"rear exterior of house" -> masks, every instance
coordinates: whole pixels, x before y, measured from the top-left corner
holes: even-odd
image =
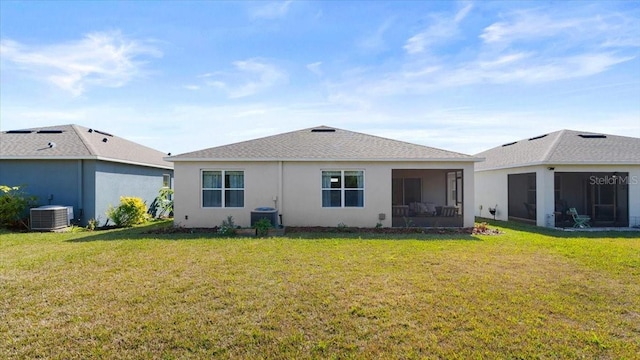
[[[229,216],[233,216],[235,223],[241,226],[251,226],[251,214],[257,208],[272,208],[277,210],[283,226],[321,226],[334,227],[342,224],[355,227],[394,226],[430,226],[465,227],[473,226],[473,165],[476,160],[470,156],[403,142],[327,127],[317,127],[180,155],[168,159],[174,162],[176,176],[175,187],[174,221],[176,226],[193,227],[217,227]]]
[[[515,220],[548,227],[571,227],[575,224],[568,210],[574,207],[578,214],[590,216],[589,225],[593,227],[640,227],[640,139],[635,138],[567,130],[551,133],[503,145],[476,155],[487,158],[485,162],[476,165],[475,185],[480,191],[476,192],[476,216],[491,217],[487,208],[497,206],[496,218],[502,220]]]
[[[163,160],[164,154],[160,152],[98,130],[88,129],[75,124],[50,127],[19,130],[0,133],[0,184],[12,186],[24,186],[24,190],[37,197],[39,205],[60,205],[73,207],[74,221],[84,226],[91,219],[97,219],[101,225],[107,221],[106,212],[110,205],[117,206],[120,196],[133,196],[141,198],[150,206],[158,194],[159,189],[171,186],[173,175],[172,164]]]

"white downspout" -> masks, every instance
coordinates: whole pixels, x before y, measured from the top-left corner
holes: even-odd
[[[278,211],[281,219],[284,217],[283,212],[284,203],[283,200],[283,161],[279,161],[278,164],[278,196],[278,200],[279,202],[277,207],[279,211]],[[283,225],[282,222],[281,220],[281,225]]]
[[[81,219],[84,217],[84,208],[83,191],[84,187],[83,180],[83,160],[81,159],[79,160],[78,161],[78,193],[78,218]]]

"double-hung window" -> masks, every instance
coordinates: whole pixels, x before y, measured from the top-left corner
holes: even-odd
[[[322,207],[364,207],[364,171],[358,170],[336,170],[332,171],[322,171]]]
[[[204,170],[202,173],[202,207],[244,207],[244,171],[234,171],[222,170],[216,171]]]

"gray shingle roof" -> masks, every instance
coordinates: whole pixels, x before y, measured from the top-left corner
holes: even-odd
[[[640,165],[640,139],[636,138],[571,130],[561,130],[552,133],[518,141],[493,148],[477,154],[475,156],[485,158],[485,162],[475,164],[476,171],[542,164],[549,165],[574,164],[625,164]]]
[[[99,130],[95,130],[77,125],[63,125],[57,126],[44,127],[0,132],[0,159],[95,159],[134,164],[152,167],[173,168],[173,164],[162,159],[167,155],[161,152]]]
[[[264,161],[272,160],[285,161],[323,161],[327,160],[340,161],[477,161],[473,157],[463,154],[355,132],[340,129],[321,126],[266,137],[182,154],[168,158],[169,161]]]

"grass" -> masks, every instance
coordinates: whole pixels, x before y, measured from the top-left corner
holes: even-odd
[[[573,358],[633,359],[640,353],[640,235],[636,233],[566,233],[497,222],[505,233],[499,236],[423,235],[357,238],[358,234],[305,234],[273,239],[215,238],[200,234],[145,234],[145,228],[99,232],[0,234],[0,359],[45,358],[246,358],[494,358],[524,359]]]

